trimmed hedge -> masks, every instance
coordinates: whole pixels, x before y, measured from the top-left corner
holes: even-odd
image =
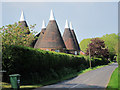
[[[17,74],[17,73],[21,75],[22,82],[23,80],[22,84],[28,84],[41,83],[50,80],[59,79],[65,76],[66,75],[73,73],[78,72],[81,70],[85,69],[89,67],[89,63],[84,57],[71,55],[69,54],[60,53],[49,51],[43,51],[43,50],[26,47],[21,46],[17,46],[11,45],[12,46],[6,45],[4,46],[3,47],[2,57],[3,63],[3,69],[7,71],[8,72],[4,73],[3,80],[8,81],[9,81],[9,75],[12,74]],[[108,61],[104,60],[92,60],[92,66],[102,65],[104,64],[108,64]]]

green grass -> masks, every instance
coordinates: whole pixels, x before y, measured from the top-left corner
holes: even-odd
[[[109,82],[107,88],[118,88],[118,68],[116,68],[112,74]]]
[[[36,88],[41,87],[47,85],[53,84],[66,80],[73,78],[79,75],[87,72],[93,70],[104,67],[104,66],[108,66],[106,65],[101,65],[103,66],[98,66],[91,68],[86,69],[76,73],[70,74],[60,79],[56,80],[47,81],[43,83],[34,85],[21,85],[20,88]],[[11,85],[8,83],[2,82],[2,87],[5,88],[11,88]]]

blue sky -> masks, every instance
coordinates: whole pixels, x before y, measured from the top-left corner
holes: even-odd
[[[66,18],[69,22],[71,21],[73,25],[77,38],[79,42],[84,39],[89,38],[100,37],[106,34],[117,33],[118,31],[118,3],[116,2],[18,2],[3,2],[2,5],[2,25],[12,24],[15,22],[19,21],[21,13],[21,10],[23,10],[27,21],[28,25],[31,25],[36,24],[36,28],[34,30],[38,32],[42,31],[41,30],[42,21],[45,20],[46,24],[47,25],[49,21],[50,11],[52,8],[58,25],[61,33],[63,35],[65,24]]]

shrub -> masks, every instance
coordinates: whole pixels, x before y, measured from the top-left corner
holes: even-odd
[[[0,28],[0,32],[2,37],[2,44],[5,45],[3,44],[14,45],[20,45],[27,46],[31,47],[32,46],[31,43],[37,38],[33,37],[36,36],[33,34],[37,33],[32,30],[33,28],[34,30],[35,25],[30,25],[30,27],[22,27],[22,23],[18,22],[16,23],[15,23],[11,25],[11,24],[3,26],[4,27]]]
[[[16,74],[17,73],[21,75],[21,81],[24,81],[21,83],[27,83],[31,84],[44,82],[49,80],[58,79],[59,79],[65,76],[79,71],[89,67],[89,63],[87,59],[86,61],[85,58],[80,56],[76,56],[68,54],[62,53],[58,53],[50,51],[44,51],[39,49],[35,49],[33,48],[20,46],[8,45],[4,45],[2,54],[3,60],[3,69],[7,71],[4,75],[3,80],[9,81],[9,77],[8,75],[12,74]],[[98,65],[103,64],[104,64],[104,62],[102,63],[102,60],[96,60],[95,58],[94,62],[95,64],[94,66]],[[107,64],[106,62],[105,64]]]

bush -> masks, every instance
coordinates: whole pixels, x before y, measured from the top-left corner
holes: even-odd
[[[105,65],[109,63],[110,63],[107,59],[99,58],[95,58],[94,61],[95,62],[95,66],[101,65]]]
[[[38,49],[36,49],[28,47],[10,45],[5,45],[3,48],[2,56],[3,62],[3,69],[7,71],[4,75],[3,78],[3,80],[7,81],[9,80],[9,76],[8,75],[12,74],[16,74],[17,73],[21,75],[21,81],[25,81],[21,84],[25,83],[29,84],[40,83],[50,80],[59,79],[65,76],[79,71],[89,67],[89,63],[84,57],[71,55],[69,54],[62,53],[58,53],[50,51],[45,51]],[[95,63],[94,66],[104,64],[104,61],[95,59],[94,62]],[[105,64],[107,64],[106,61]]]
[[[4,27],[0,28],[0,32],[2,37],[2,45],[6,44],[11,45],[20,45],[32,47],[31,43],[36,39],[34,36],[35,32],[31,29],[34,29],[35,25],[30,25],[30,27],[22,27],[22,23],[18,22],[16,23],[15,23],[11,25],[11,24],[3,26]]]

